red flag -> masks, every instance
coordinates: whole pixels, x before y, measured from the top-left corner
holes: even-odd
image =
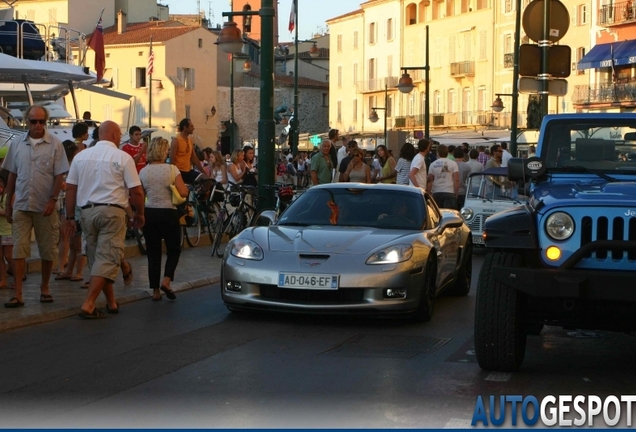
[[[290,32],[290,33],[294,31],[296,25],[297,9],[297,0],[293,0],[290,15],[289,24],[288,28]]]
[[[102,20],[101,15],[98,22],[98,23],[89,40],[88,46],[94,50],[95,54],[95,69],[97,76],[97,82],[101,81],[103,77],[105,68],[105,53],[103,33]]]

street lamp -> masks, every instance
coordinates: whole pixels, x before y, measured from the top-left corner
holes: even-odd
[[[409,93],[414,89],[413,81],[408,72],[408,70],[425,70],[425,105],[424,120],[425,126],[424,135],[426,139],[430,139],[430,99],[429,94],[430,90],[429,75],[430,70],[429,61],[429,26],[425,25],[425,66],[421,67],[401,67],[400,69],[404,72],[398,83],[397,89],[403,93]]]
[[[379,119],[377,112],[378,109],[384,111],[384,145],[388,147],[387,127],[388,105],[388,88],[385,83],[385,102],[384,107],[371,107],[372,111],[370,114],[369,119],[372,123],[376,123]]]
[[[261,168],[258,172],[258,210],[271,209],[275,207],[274,189],[265,186],[275,184],[275,142],[275,128],[273,100],[274,92],[274,21],[275,15],[274,0],[262,0],[261,7],[258,11],[245,10],[241,12],[223,12],[223,17],[244,16],[252,16],[257,15],[261,17],[262,29],[261,38],[260,107],[258,129],[258,164]],[[240,31],[235,25],[225,24],[216,42],[224,52],[231,53],[238,52],[244,43]]]

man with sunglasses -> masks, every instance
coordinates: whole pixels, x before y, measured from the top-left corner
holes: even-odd
[[[28,107],[24,115],[29,127],[28,132],[22,140],[12,144],[2,167],[10,172],[6,189],[6,217],[8,222],[12,224],[12,233],[14,244],[13,255],[15,286],[15,295],[10,301],[4,304],[6,308],[15,308],[23,306],[22,281],[25,272],[26,258],[30,258],[31,246],[31,230],[34,229],[42,264],[41,271],[42,276],[40,302],[45,303],[54,302],[49,290],[49,284],[53,263],[57,255],[57,246],[59,235],[59,218],[55,208],[62,187],[64,174],[70,169],[64,147],[61,141],[47,132],[45,126],[49,117],[48,113],[43,107],[33,105]]]

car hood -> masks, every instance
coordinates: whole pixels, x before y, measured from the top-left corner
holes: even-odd
[[[539,185],[533,192],[533,199],[535,203],[542,201],[546,209],[556,206],[582,206],[589,205],[597,207],[602,206],[626,205],[630,207],[636,205],[636,182],[620,182],[608,183],[600,181],[589,181],[587,182],[576,182],[543,184]]]
[[[380,246],[390,243],[405,237],[413,236],[413,231],[379,229],[359,227],[332,227],[316,226],[298,227],[272,226],[267,229],[267,244],[270,251],[282,251],[304,253],[335,253],[339,254],[360,255],[366,254]],[[411,243],[412,239],[405,239],[405,243]]]

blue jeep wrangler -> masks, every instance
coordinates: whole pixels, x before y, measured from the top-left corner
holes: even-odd
[[[527,334],[539,334],[544,324],[575,328],[633,332],[636,328],[636,114],[563,114],[546,116],[542,123],[536,157],[525,159],[510,159],[508,167],[508,179],[518,183],[522,193],[529,196],[528,203],[494,214],[485,222],[485,245],[492,250],[485,258],[478,280],[474,334],[476,354],[480,367],[487,370],[513,371],[519,368],[524,358]]]

